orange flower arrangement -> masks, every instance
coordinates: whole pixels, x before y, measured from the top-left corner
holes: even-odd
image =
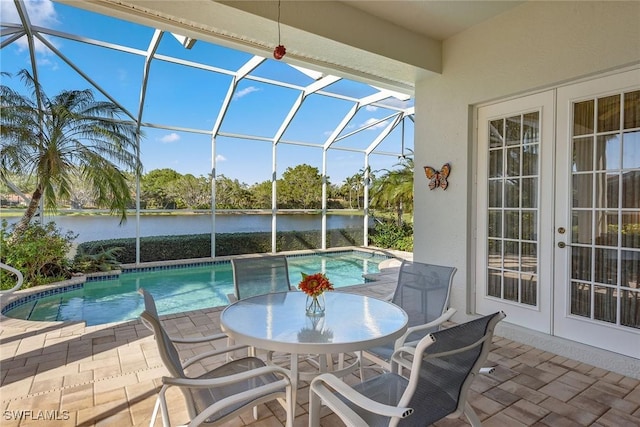
[[[321,273],[309,274],[302,273],[302,279],[298,285],[298,289],[299,289],[309,296],[316,297],[320,295],[326,291],[331,291],[335,289],[325,274]]]

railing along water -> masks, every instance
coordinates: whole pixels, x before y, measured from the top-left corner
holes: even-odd
[[[0,263],[0,268],[8,271],[16,276],[17,280],[17,284],[11,289],[5,290],[0,291],[0,297],[8,295],[19,289],[22,285],[24,280],[23,274],[18,270],[4,263]]]

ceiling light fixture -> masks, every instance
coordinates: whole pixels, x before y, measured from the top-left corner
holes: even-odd
[[[280,0],[278,2],[278,16],[277,20],[278,30],[278,46],[276,46],[274,50],[273,55],[276,60],[279,60],[283,58],[286,53],[286,49],[285,46],[280,43],[280,5],[281,7]]]

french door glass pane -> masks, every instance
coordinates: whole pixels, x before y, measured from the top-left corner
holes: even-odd
[[[571,282],[571,314],[572,314],[584,317],[590,317],[591,309],[591,286],[587,284],[576,282]]]
[[[635,131],[631,132],[627,132],[623,134],[624,139],[623,150],[624,157],[623,158],[623,168],[628,169],[634,169],[640,168],[640,131]]]
[[[632,92],[624,93],[624,129],[640,128],[640,91],[636,91]]]
[[[574,103],[573,117],[571,205],[572,211],[571,244],[571,303],[570,312],[575,315],[632,328],[640,328],[640,90]]]
[[[574,104],[574,114],[573,135],[576,136],[588,134],[592,134],[594,127],[594,112],[595,104],[593,100],[586,101]]]
[[[621,156],[619,135],[606,135],[597,137],[596,152],[596,170],[616,170],[620,169],[620,154]]]
[[[592,242],[592,233],[591,229],[592,223],[592,212],[585,210],[574,210],[572,217],[572,243],[582,243],[587,244]]]
[[[592,196],[593,190],[593,174],[581,174],[573,176],[573,184],[572,188],[574,208],[591,208],[593,204],[593,200]]]
[[[540,111],[533,111],[489,121],[488,176],[487,188],[488,194],[488,249],[487,296],[493,297],[531,306],[538,306],[538,253],[537,249],[539,192]]]
[[[597,126],[598,132],[618,131],[620,128],[620,95],[616,95],[598,99],[597,109],[598,107],[598,117]]]
[[[584,172],[593,170],[594,160],[594,152],[593,137],[588,137],[586,138],[576,138],[573,142],[573,165],[572,170],[575,172]]]

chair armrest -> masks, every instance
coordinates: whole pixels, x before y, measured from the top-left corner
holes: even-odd
[[[391,372],[398,372],[397,365],[410,370],[412,369],[415,354],[417,350],[416,346],[411,346],[407,345],[402,347],[395,349],[393,353],[390,358],[389,362],[391,367]],[[430,337],[430,341],[425,348],[434,343],[435,341],[432,335],[427,335]]]
[[[283,387],[287,388],[291,387],[290,383],[285,379],[268,384],[229,396],[211,405],[205,409],[199,414],[191,420],[188,426],[199,426],[212,415],[224,408],[271,394],[278,393]]]
[[[404,342],[410,334],[423,330],[433,328],[449,320],[457,311],[457,310],[453,308],[449,308],[447,311],[437,318],[432,321],[425,324],[409,327],[403,335],[395,341],[394,347],[397,348],[401,347],[408,343]]]
[[[399,365],[404,368],[411,369],[413,362],[413,358],[415,354],[416,348],[412,347],[404,346],[406,347],[401,347],[395,350],[391,356],[389,362],[392,367],[390,372],[398,372],[393,366],[395,364]]]
[[[348,425],[357,425],[368,426],[362,419],[331,391],[324,386],[328,385],[338,393],[354,404],[366,410],[386,417],[405,418],[413,413],[413,408],[391,406],[382,404],[363,395],[358,392],[332,374],[327,373],[317,376],[311,383],[310,390],[317,395]]]
[[[175,343],[188,344],[200,343],[205,342],[213,341],[222,339],[226,339],[229,337],[224,333],[218,333],[212,335],[200,337],[184,338],[178,338],[170,337],[171,341]]]
[[[196,362],[206,358],[232,352],[237,350],[241,350],[249,347],[245,345],[235,345],[202,353],[185,360],[183,363],[183,368],[185,368]]]
[[[289,372],[283,368],[276,366],[266,366],[239,373],[222,377],[202,379],[193,378],[184,378],[162,377],[163,384],[181,387],[194,388],[208,388],[222,386],[231,384],[268,374],[273,374],[282,375],[286,385],[290,384]]]
[[[160,392],[160,397],[164,400],[164,396],[168,387],[173,386],[188,388],[212,388],[235,383],[256,377],[271,373],[282,375],[282,379],[247,390],[225,397],[206,408],[192,420],[190,421],[189,426],[199,426],[208,418],[213,414],[227,407],[232,407],[247,401],[252,401],[269,396],[277,397],[277,393],[282,393],[282,389],[285,389],[284,394],[289,402],[291,395],[291,382],[288,373],[284,368],[266,366],[240,373],[218,378],[198,379],[162,377],[163,386]],[[163,408],[163,416],[169,417],[167,412]]]

